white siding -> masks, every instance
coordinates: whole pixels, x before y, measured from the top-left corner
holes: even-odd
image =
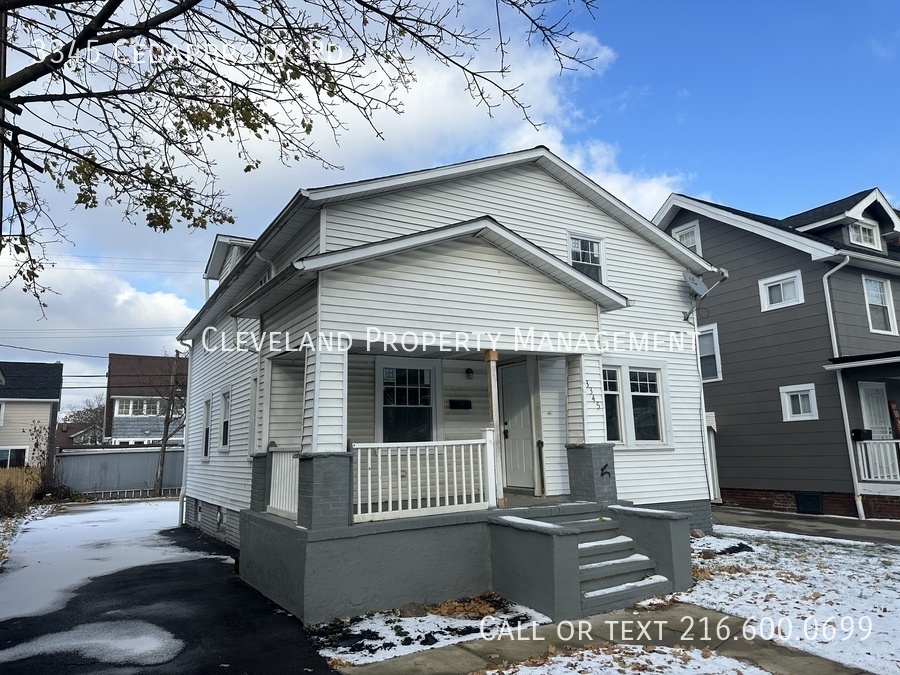
[[[251,380],[257,376],[258,356],[252,352],[222,352],[221,336],[224,336],[226,348],[231,348],[232,328],[230,319],[226,318],[215,325],[219,333],[210,335],[209,350],[204,349],[202,342],[198,339],[190,351],[190,396],[188,401],[187,476],[186,494],[191,497],[236,510],[249,507],[250,481],[250,466],[248,460],[250,429]],[[221,424],[221,392],[230,388],[229,446],[226,451],[220,447]],[[209,459],[202,458],[202,442],[204,430],[203,409],[205,400],[211,401],[211,441]],[[244,319],[239,322],[238,330],[244,331],[257,330],[257,320]]]
[[[584,385],[582,374],[581,357],[577,355],[567,357],[566,362],[566,438],[568,443],[584,443],[584,402],[585,398]]]
[[[376,443],[375,415],[375,358],[370,356],[350,355],[348,365],[348,438],[350,442],[363,443]]]
[[[319,253],[320,230],[319,217],[315,217],[307,223],[301,223],[299,217],[294,217],[285,227],[296,229],[297,233],[291,240],[272,260],[279,271],[289,264],[299,259]]]
[[[347,430],[347,400],[345,394],[347,383],[347,351],[332,352],[322,351],[317,353],[316,366],[317,381],[314,443],[313,452],[343,452],[347,450],[346,440]]]
[[[541,357],[537,359],[540,385],[540,408],[541,418],[540,423],[541,439],[544,443],[543,452],[545,485],[546,495],[568,494],[569,490],[567,455],[565,446],[566,442],[566,406],[567,390],[565,357]]]
[[[566,331],[596,333],[598,329],[597,309],[593,303],[559,285],[521,262],[483,242],[471,240],[446,243],[325,272],[321,276],[321,331],[348,331],[356,344],[365,344],[367,327],[400,334],[406,331],[457,331],[502,333],[499,349],[514,349],[514,329],[534,327],[536,333]],[[483,342],[481,350],[491,347]]]
[[[274,442],[278,448],[294,448],[299,451],[301,447],[303,428],[303,409],[305,374],[304,362],[303,358],[291,359],[272,359],[270,374],[268,438],[269,443]]]

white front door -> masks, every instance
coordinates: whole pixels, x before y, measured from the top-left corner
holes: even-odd
[[[859,389],[864,428],[872,430],[872,440],[882,440],[893,438],[885,384],[877,382],[859,382]]]
[[[501,417],[503,424],[503,441],[506,477],[506,485],[511,487],[534,488],[534,446],[531,413],[531,398],[526,363],[505,366],[500,369],[501,375],[502,404]]]

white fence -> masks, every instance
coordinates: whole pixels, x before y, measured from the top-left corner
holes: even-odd
[[[293,456],[299,449],[282,449],[273,447],[269,449],[269,481],[268,510],[282,516],[297,519],[298,501],[299,461]]]
[[[898,449],[900,449],[900,441],[879,440],[877,441],[861,441],[856,444],[859,475],[861,481],[900,481],[900,461],[898,461]]]
[[[427,443],[353,444],[353,517],[355,523],[433,514],[485,509],[496,504],[492,432],[485,432],[485,438],[471,440]]]

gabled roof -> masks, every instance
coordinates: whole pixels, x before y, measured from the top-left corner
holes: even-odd
[[[204,306],[180,335],[178,339],[188,339],[194,328],[209,315],[218,315],[233,305],[242,295],[242,287],[237,281],[241,276],[262,273],[267,264],[261,258],[270,259],[288,239],[280,230],[293,218],[310,219],[327,204],[357,199],[519,166],[533,164],[661,249],[687,269],[698,275],[717,270],[711,264],[656,228],[652,223],[555,155],[543,145],[534,148],[435,168],[323,187],[299,190],[254,243],[235,268],[219,285]]]
[[[63,363],[0,362],[0,371],[2,375],[0,386],[0,400],[9,399],[19,399],[57,401],[60,399],[63,379]]]
[[[237,245],[249,249],[255,241],[249,238],[239,237],[231,235],[217,234],[204,271],[203,278],[217,280],[221,277],[221,271],[226,259],[230,245]]]
[[[485,217],[328,253],[311,256],[297,261],[231,309],[231,315],[257,317],[278,304],[314,280],[319,272],[355,264],[453,240],[479,239],[505,252],[572,291],[594,302],[607,311],[627,307],[627,298],[584,274],[519,235],[504,227],[491,217]]]
[[[653,221],[659,229],[665,229],[682,209],[702,215],[760,235],[809,254],[815,259],[849,256],[865,266],[897,273],[900,262],[900,256],[889,249],[887,255],[879,255],[868,249],[831,240],[814,234],[811,230],[824,226],[838,218],[854,219],[857,210],[860,218],[863,210],[876,201],[883,200],[887,204],[880,190],[864,191],[838,201],[782,219],[768,217],[676,193],[672,193],[654,217]],[[888,207],[892,217],[896,215],[896,211]],[[850,210],[839,210],[849,204]],[[812,220],[820,216],[825,220]]]

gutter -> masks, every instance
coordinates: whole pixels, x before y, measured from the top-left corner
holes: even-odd
[[[849,422],[849,418],[842,370],[837,370],[836,374],[843,421],[854,492],[854,498],[859,520],[865,520],[865,512],[859,488],[858,474],[856,468],[856,460]],[[842,261],[836,266],[824,274],[822,278],[830,334],[832,346],[833,358],[840,358],[829,280],[832,275],[850,263],[850,255],[845,253]]]
[[[190,400],[191,379],[191,367],[192,363],[191,354],[191,345],[189,345],[182,340],[178,340],[180,344],[185,347],[186,353],[188,359],[188,367],[187,382],[185,390],[185,401],[184,410],[185,418],[183,428],[184,445],[182,479],[182,483],[179,496],[179,502],[178,527],[182,526],[185,521],[186,479],[187,477],[189,446],[189,421],[188,404]]]

